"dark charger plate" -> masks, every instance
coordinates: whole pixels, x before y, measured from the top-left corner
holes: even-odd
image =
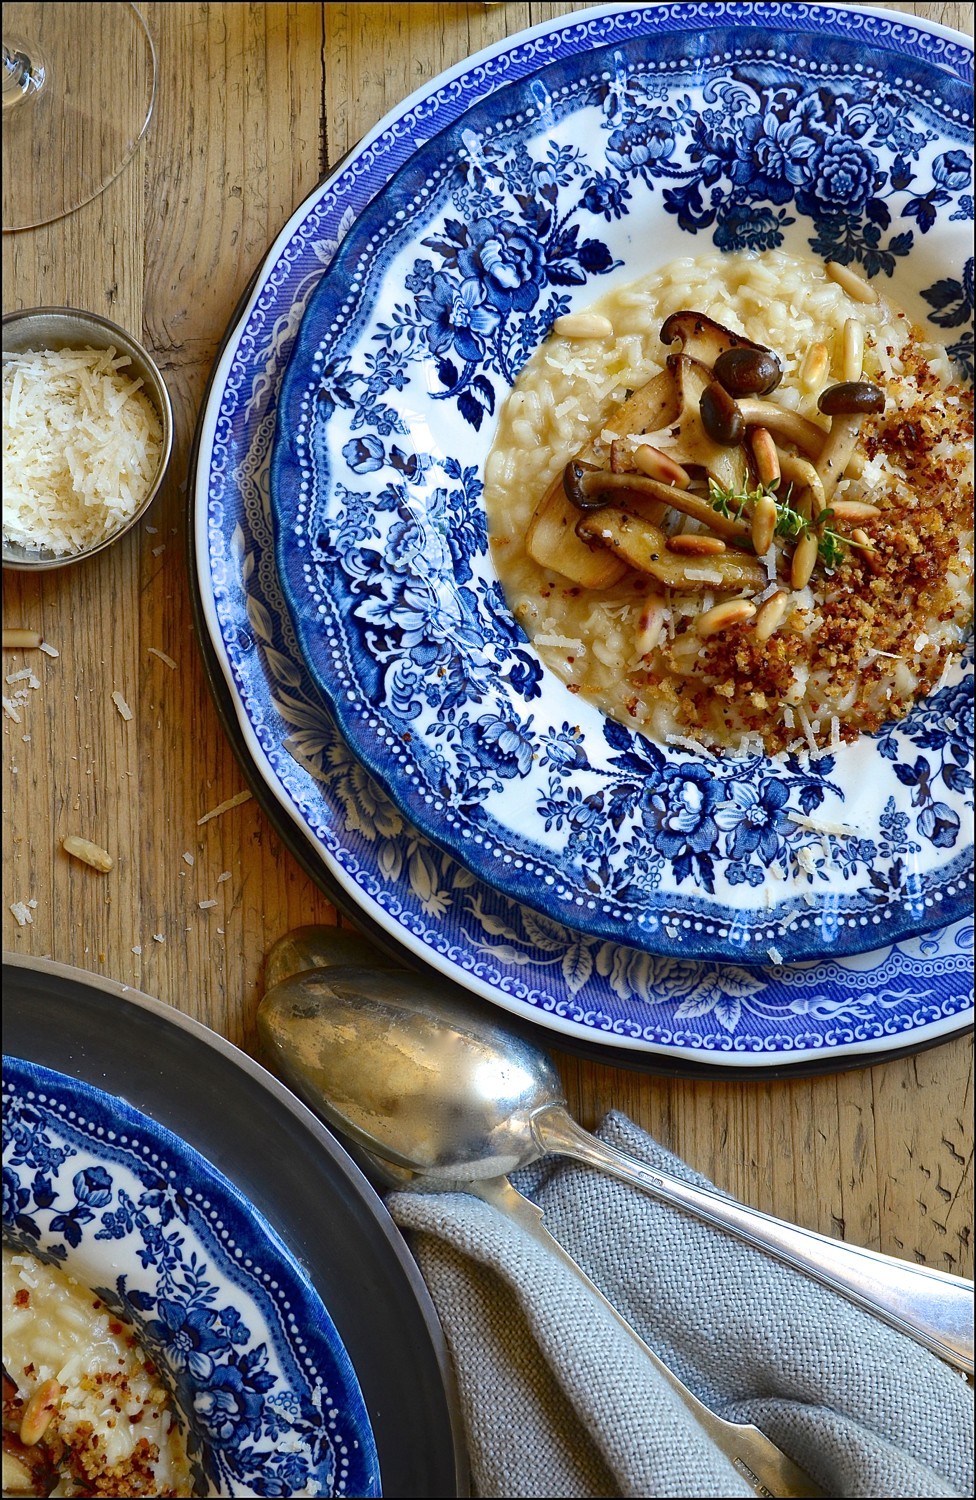
[[[159,1001],[112,981],[58,963],[3,955],[4,1050],[117,1095],[182,1137],[246,1194],[278,1232],[310,1276],[334,1322],[360,1381],[379,1454],[383,1494],[392,1497],[465,1496],[469,1492],[459,1409],[449,1357],[436,1313],[412,1256],[381,1201],[359,1169],[317,1118],[263,1067],[215,1033]]]

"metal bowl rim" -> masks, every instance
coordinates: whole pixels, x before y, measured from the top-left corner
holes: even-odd
[[[143,518],[161,486],[169,466],[173,445],[173,409],[170,394],[156,360],[142,342],[121,325],[101,314],[68,306],[39,306],[5,313],[2,317],[3,334],[16,325],[40,318],[71,319],[96,331],[121,344],[127,352],[136,352],[151,379],[146,381],[147,392],[159,416],[162,428],[162,447],[155,477],[146,495],[133,514],[118,528],[89,548],[62,556],[51,556],[42,552],[35,558],[8,555],[4,542],[2,562],[3,569],[38,572],[66,566],[89,559],[121,538]]]

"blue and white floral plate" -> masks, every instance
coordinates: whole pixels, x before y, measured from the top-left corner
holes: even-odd
[[[172,1132],[112,1095],[29,1061],[3,1058],[3,1242],[65,1269],[134,1327],[146,1352],[162,1374],[185,1426],[196,1494],[227,1496],[374,1496],[380,1493],[377,1454],[360,1387],[346,1350],[318,1294],[276,1233],[234,1186]]]
[[[271,445],[283,375],[293,355],[301,317],[339,245],[374,197],[423,144],[505,83],[530,78],[551,59],[588,55],[609,36],[681,33],[712,24],[722,9],[660,5],[649,9],[618,7],[568,16],[502,43],[452,70],[391,113],[296,213],[270,251],[227,336],[198,429],[193,508],[196,599],[205,653],[211,655],[246,771],[281,828],[330,892],[337,890],[366,921],[409,953],[496,1003],[585,1047],[617,1049],[669,1066],[828,1066],[938,1039],[972,1022],[971,945],[967,920],[882,946],[885,925],[865,916],[875,948],[856,957],[844,954],[845,926],[827,957],[786,964],[711,963],[696,959],[696,917],[674,910],[683,940],[657,953],[584,931],[577,919],[563,922],[481,878],[405,813],[350,748],[299,644],[276,567],[269,477]],[[806,32],[805,51],[881,45],[899,58],[907,79],[934,64],[971,77],[972,56],[962,37],[894,16],[814,6],[735,6],[737,28],[764,28],[773,12],[787,29]],[[928,755],[948,768],[952,759],[945,740]],[[820,841],[812,860],[829,862]],[[736,892],[755,897],[747,882]]]
[[[788,7],[765,7],[763,26],[738,24],[738,7],[666,7],[670,27],[638,8],[602,15],[583,51],[538,50],[533,74],[467,106],[453,123],[419,148],[357,218],[309,300],[281,388],[270,476],[279,573],[301,652],[351,748],[418,830],[505,894],[586,933],[660,954],[751,963],[859,952],[943,925],[972,909],[971,665],[899,725],[813,760],[807,752],[727,761],[651,742],[580,699],[539,661],[505,601],[488,545],[482,478],[500,405],[555,318],[682,256],[718,250],[783,248],[849,264],[890,283],[896,301],[926,315],[972,372],[972,349],[957,326],[972,308],[972,97],[962,82],[939,68],[854,39],[796,39]]]

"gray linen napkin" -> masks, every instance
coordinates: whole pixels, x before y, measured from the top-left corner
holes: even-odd
[[[923,1348],[825,1288],[730,1237],[590,1168],[548,1160],[512,1179],[544,1210],[546,1225],[655,1351],[706,1404],[729,1420],[753,1422],[802,1466],[831,1496],[951,1498],[973,1494],[973,1396],[967,1381]],[[698,1496],[729,1497],[755,1493],[693,1422],[679,1400],[610,1317],[604,1317],[572,1276],[493,1207],[466,1194],[396,1192],[387,1199],[391,1213],[408,1237],[441,1318],[454,1359],[468,1438],[474,1496],[526,1500],[532,1497]],[[687,1180],[710,1185],[619,1113],[611,1113],[597,1132],[602,1139]]]

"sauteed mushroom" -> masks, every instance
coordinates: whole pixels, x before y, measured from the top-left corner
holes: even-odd
[[[581,538],[593,540],[625,559],[631,566],[652,577],[665,586],[676,590],[734,592],[747,587],[761,589],[766,583],[766,572],[757,561],[743,553],[729,551],[706,557],[682,557],[668,550],[665,534],[655,525],[621,508],[607,507],[599,512],[583,514],[576,529]]]
[[[736,447],[745,437],[746,425],[736,401],[719,380],[715,379],[707,385],[701,395],[700,412],[703,426],[706,432],[715,442],[727,447]]]
[[[658,437],[683,465],[700,468],[723,489],[736,489],[746,482],[748,474],[748,459],[742,447],[730,447],[716,441],[706,430],[701,411],[702,396],[712,381],[712,372],[708,367],[688,355],[682,353],[668,356],[667,365],[673,379],[679,403],[678,418],[664,431],[646,433],[647,441],[653,447]]]
[[[667,584],[684,558],[727,541],[768,558],[780,518],[773,492],[785,481],[795,488],[791,507],[815,525],[826,510],[838,480],[852,464],[861,415],[883,409],[884,392],[866,380],[846,380],[828,388],[818,401],[820,411],[832,420],[829,428],[765,398],[780,382],[783,368],[774,352],[735,333],[703,314],[685,309],[668,317],[660,327],[663,342],[680,344],[681,351],[667,355],[666,370],[638,390],[605,419],[604,431],[610,434],[609,463],[597,439],[566,464],[538,508],[528,531],[527,550],[536,561],[589,588],[609,586],[633,566]],[[698,524],[667,560],[647,559],[658,530],[673,512]],[[804,573],[815,561],[822,533],[806,533],[794,551],[793,574]],[[740,551],[727,564],[728,577],[744,575],[765,587],[770,574]],[[725,497],[738,497],[736,504],[719,506],[701,494],[701,474]]]
[[[718,359],[729,350],[742,349],[769,354],[769,350],[730,330],[703,313],[690,310],[681,310],[669,316],[662,325],[660,332],[661,342],[667,344],[680,343],[680,352],[712,368]]]
[[[736,347],[727,350],[718,357],[713,366],[714,376],[733,397],[752,395],[765,396],[778,386],[782,378],[782,368],[779,360],[771,350],[751,347]]]
[[[844,477],[856,444],[863,415],[880,413],[884,410],[885,398],[881,388],[869,381],[841,382],[827,388],[818,399],[818,408],[831,417],[831,429],[817,459],[817,470],[822,482],[825,500],[829,502],[840,480]]]

